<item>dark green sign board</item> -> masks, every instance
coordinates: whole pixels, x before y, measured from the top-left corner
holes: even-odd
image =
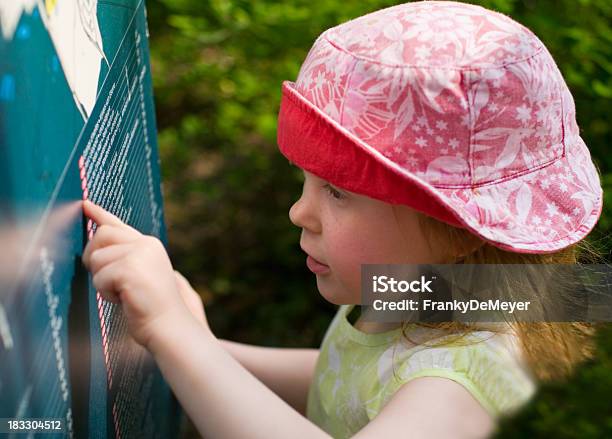
[[[146,14],[143,0],[0,0],[0,421],[0,433],[17,434],[26,429],[44,437],[133,438],[176,437],[180,413],[178,404],[150,355],[130,338],[119,306],[102,301],[80,259],[85,244],[96,228],[83,217],[80,202],[85,197],[105,207],[129,224],[166,242],[147,36]],[[54,429],[53,423],[8,424],[11,420],[43,420],[59,421],[61,430]]]

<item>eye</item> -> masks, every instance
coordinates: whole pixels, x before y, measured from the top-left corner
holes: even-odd
[[[331,196],[335,199],[336,199],[340,200],[345,198],[345,195],[343,194],[335,188],[328,183],[323,186]]]

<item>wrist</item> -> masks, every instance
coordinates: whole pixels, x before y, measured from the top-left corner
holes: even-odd
[[[174,347],[178,346],[182,349],[207,343],[218,343],[218,341],[212,332],[200,323],[189,311],[170,314],[159,318],[161,319],[158,323],[158,329],[151,334],[146,347],[156,358]]]

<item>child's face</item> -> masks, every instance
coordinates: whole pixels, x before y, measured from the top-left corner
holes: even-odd
[[[419,226],[417,213],[408,207],[401,205],[393,205],[331,186],[324,180],[304,170],[305,179],[301,197],[291,208],[289,214],[291,221],[302,230],[300,246],[308,255],[328,268],[309,264],[315,268],[318,288],[323,298],[335,304],[360,304],[360,288],[361,264],[440,263],[442,254],[441,249],[432,248],[426,240]]]

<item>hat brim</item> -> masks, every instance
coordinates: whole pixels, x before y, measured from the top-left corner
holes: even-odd
[[[585,213],[569,222],[559,218],[549,224],[528,224],[524,215],[497,213],[492,216],[486,210],[496,199],[496,193],[504,193],[528,186],[530,203],[534,201],[553,203],[561,208],[569,201],[560,192],[556,197],[535,184],[524,185],[523,183],[536,181],[548,167],[543,167],[515,178],[484,185],[462,188],[451,188],[434,186],[403,168],[351,133],[301,95],[290,81],[285,81],[282,86],[282,97],[278,122],[278,143],[280,150],[290,162],[343,189],[393,204],[402,204],[453,226],[467,229],[482,239],[501,249],[522,253],[550,253],[566,247],[582,239],[593,229],[602,211],[603,193],[599,184],[593,185],[593,179],[599,181],[597,172],[591,161],[588,149],[580,137],[576,136],[573,144],[566,149],[570,152],[557,160],[556,169],[573,170],[571,163],[586,163],[589,168],[585,174],[584,170],[575,176],[582,181],[589,180],[592,189],[595,185],[599,190],[584,192],[580,197]]]

